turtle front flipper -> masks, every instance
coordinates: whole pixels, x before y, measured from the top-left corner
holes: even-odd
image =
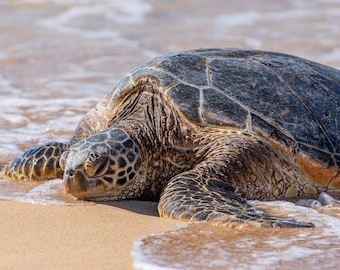
[[[69,144],[59,143],[55,142],[51,142],[33,149],[29,150],[23,154],[19,157],[15,158],[11,163],[4,167],[2,174],[2,178],[10,180],[46,180],[58,178],[63,178],[64,171],[62,167],[61,161],[63,155],[69,148]]]
[[[271,216],[253,207],[235,193],[231,187],[221,180],[214,178],[203,178],[201,173],[198,168],[182,173],[172,178],[165,188],[161,196],[158,207],[159,214],[163,217],[177,219],[184,221],[205,221],[228,225],[232,227],[241,227],[245,226],[256,227],[313,227],[313,224],[301,222],[295,220]]]

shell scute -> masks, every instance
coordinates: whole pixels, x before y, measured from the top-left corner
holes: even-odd
[[[220,126],[225,125],[237,127],[246,128],[247,121],[248,111],[237,103],[232,100],[233,97],[220,92],[215,89],[209,88],[203,90],[203,99],[202,118],[205,123],[209,123]]]
[[[200,107],[200,93],[199,89],[196,88],[188,85],[180,84],[166,91],[166,94],[170,96],[178,107],[181,112],[184,113],[187,117],[196,122],[201,122]]]
[[[176,78],[185,82],[185,83],[193,85],[197,87],[206,86],[208,85],[207,68],[207,59],[198,55],[185,54],[181,54],[171,55],[160,59],[158,63],[155,63],[156,68],[164,71],[169,74],[173,75]]]

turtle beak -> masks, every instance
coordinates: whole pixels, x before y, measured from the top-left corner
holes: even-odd
[[[82,172],[78,171],[76,172],[72,170],[67,170],[64,174],[64,186],[65,192],[70,194],[78,199],[85,200],[97,197],[102,197],[105,192],[105,187],[102,181],[98,179],[88,179]]]
[[[85,183],[86,179],[85,178],[82,174],[78,173],[76,173],[72,170],[69,170],[64,172],[64,186],[65,192],[70,194],[79,199],[83,198],[86,191],[86,187]]]

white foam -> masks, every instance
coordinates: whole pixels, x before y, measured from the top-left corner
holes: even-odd
[[[3,180],[0,180],[0,199],[5,200],[11,200],[28,203],[34,204],[51,205],[91,205],[96,204],[92,202],[78,201],[76,199],[66,195],[63,189],[63,180],[59,179],[54,179],[56,180],[51,180],[39,185],[36,183],[32,184],[25,182],[19,182]]]
[[[277,201],[278,202],[253,202],[254,205],[286,211],[288,217],[311,221],[316,225],[316,229],[278,229],[270,230],[265,228],[253,230],[236,230],[214,226],[206,226],[202,230],[199,224],[192,224],[179,228],[174,231],[160,233],[145,237],[136,241],[132,253],[135,259],[134,266],[138,269],[252,269],[275,269],[279,265],[284,269],[289,269],[290,262],[299,261],[299,266],[311,269],[317,269],[322,264],[327,268],[331,268],[337,265],[337,260],[340,256],[337,251],[340,246],[340,218],[320,213],[314,209],[294,205],[293,203]]]
[[[24,137],[30,134],[38,135],[45,130],[56,129],[68,131],[73,127],[73,130],[83,115],[80,111],[87,112],[96,102],[94,98],[88,97],[72,99],[72,98],[33,99],[17,98],[12,98],[8,97],[8,98],[0,100],[0,122],[4,126],[11,127],[8,129],[0,131],[4,134],[8,134],[8,136],[19,133]],[[60,111],[65,112],[60,115]],[[59,114],[58,118],[54,117]]]

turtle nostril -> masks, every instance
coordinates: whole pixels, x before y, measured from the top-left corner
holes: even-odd
[[[73,170],[69,170],[66,172],[66,176],[71,178],[74,177],[75,173]]]

